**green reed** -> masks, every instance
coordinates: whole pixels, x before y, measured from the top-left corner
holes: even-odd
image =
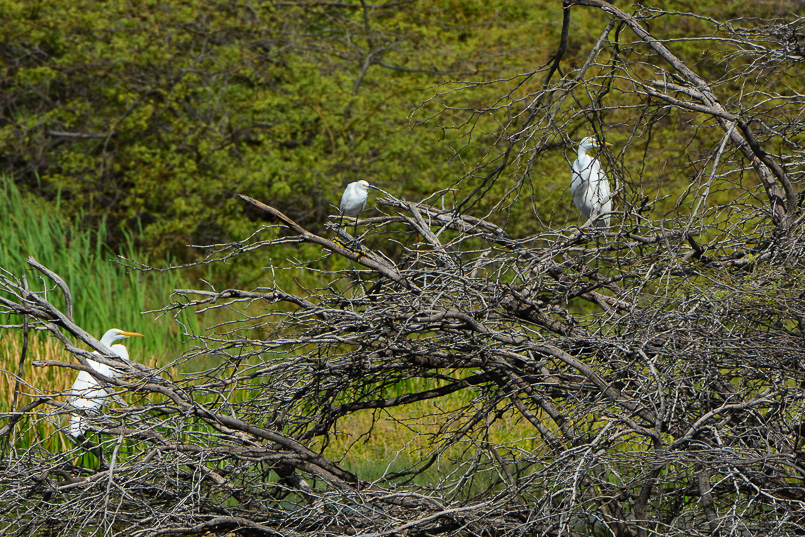
[[[48,204],[35,197],[23,195],[9,177],[0,177],[0,266],[18,277],[26,275],[31,290],[47,291],[47,298],[62,309],[65,302],[60,290],[26,263],[30,255],[63,278],[72,291],[75,322],[98,338],[107,330],[114,327],[145,334],[145,338],[135,344],[136,352],[162,359],[169,355],[180,354],[181,332],[176,322],[168,316],[158,318],[140,313],[158,307],[167,302],[173,289],[188,285],[177,272],[147,273],[128,271],[115,261],[116,255],[105,245],[109,232],[103,223],[96,229],[90,229],[66,217],[60,210],[61,200]],[[141,253],[135,250],[131,236],[126,236],[121,254],[130,259],[146,261]],[[193,324],[193,318],[182,320]]]

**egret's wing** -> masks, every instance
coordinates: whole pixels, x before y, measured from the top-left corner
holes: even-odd
[[[342,197],[339,209],[342,214],[350,216],[357,216],[360,212],[360,191],[357,183],[350,183],[345,190]]]
[[[594,182],[594,187],[591,200],[597,213],[601,215],[607,215],[595,221],[598,227],[608,227],[610,218],[609,214],[612,208],[611,198],[610,200],[611,191],[607,176],[601,169],[600,164],[596,158],[593,166],[592,175],[596,178]]]
[[[74,397],[82,397],[98,389],[98,384],[95,378],[93,378],[87,371],[80,371],[71,389],[71,395]]]
[[[604,185],[608,185],[606,176],[601,169],[600,162],[596,159],[594,159],[589,168],[590,185],[589,192],[589,198],[592,203],[600,203],[602,189]]]
[[[604,207],[611,206],[611,200],[607,198],[609,198],[611,194],[610,186],[607,178],[604,172],[600,170],[599,166],[599,170],[598,193],[597,200],[599,204],[602,204],[602,208]]]
[[[88,364],[99,373],[107,377],[112,378],[120,377],[123,374],[117,369],[96,361],[88,359]],[[109,347],[112,352],[127,362],[130,361],[128,352],[125,346],[121,344],[114,344]],[[98,355],[97,351],[92,354]]]
[[[104,404],[103,399],[109,396],[108,392],[98,384],[98,381],[89,373],[85,371],[80,371],[71,389],[71,397],[75,400],[71,403],[75,406],[85,408],[96,408]],[[99,373],[110,378],[116,378],[122,375],[120,371],[98,362],[88,359],[88,364]],[[125,346],[121,345],[112,345],[111,350],[125,361],[129,361],[129,357]]]
[[[346,213],[349,207],[349,201],[352,196],[352,189],[353,185],[349,184],[343,192],[339,207],[339,211],[343,214],[347,214]]]
[[[113,377],[113,369],[109,366],[105,364],[89,359],[87,361],[90,366],[96,371],[101,374],[107,377]],[[97,352],[92,354],[98,354]]]
[[[77,408],[83,409],[87,411],[93,411],[99,409],[105,403],[105,399],[108,395],[106,391],[98,385],[97,381],[87,371],[80,371],[71,389],[71,393],[70,404]],[[71,413],[70,420],[69,433],[74,437],[80,436],[86,429],[85,418],[77,413]]]
[[[571,179],[571,194],[575,197],[576,193],[583,183],[583,168],[581,164],[578,159],[572,164]]]
[[[356,217],[362,212],[365,207],[367,196],[365,191],[362,191],[357,183],[351,183],[347,188],[343,194],[340,206],[340,212],[344,215]]]
[[[104,403],[98,400],[108,396],[107,392],[98,384],[95,378],[85,371],[80,371],[71,389],[72,404],[77,407],[86,408],[97,408]]]
[[[574,162],[572,169],[571,190],[574,203],[576,207],[584,219],[588,219],[591,213],[592,207],[588,200],[589,192],[589,179],[592,165],[589,163],[589,159],[582,161],[578,159]]]

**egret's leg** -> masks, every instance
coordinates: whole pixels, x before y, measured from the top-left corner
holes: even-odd
[[[98,458],[99,462],[99,470],[102,471],[108,469],[109,467],[105,459],[102,451],[99,445],[93,443],[83,435],[83,432],[74,437],[70,436],[77,445],[83,449],[87,450]]]
[[[335,242],[337,242],[340,246],[341,244],[341,240],[342,240],[341,236],[340,236],[343,231],[343,220],[344,216],[342,212],[340,214],[336,236]]]
[[[348,232],[344,230],[343,221],[344,216],[343,213],[340,216],[338,230],[338,236],[342,235],[348,237],[350,240],[350,244],[355,243],[355,238],[350,236],[349,236]],[[354,230],[358,227],[356,222]],[[344,247],[347,243],[342,244]],[[356,221],[357,222],[357,218]]]

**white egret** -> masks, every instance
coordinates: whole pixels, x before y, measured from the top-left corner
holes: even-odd
[[[85,371],[80,371],[71,389],[71,405],[89,412],[96,411],[105,405],[109,396],[105,389],[100,386],[95,378],[89,373]],[[107,347],[115,354],[125,361],[129,362],[129,356],[126,347],[120,344],[113,344],[117,341],[132,337],[143,337],[142,333],[128,332],[115,328],[107,331],[99,342]],[[69,433],[83,446],[84,440],[83,434],[87,428],[85,417],[73,412],[70,421]],[[88,359],[88,363],[95,371],[109,378],[115,378],[121,376],[121,372],[105,364]],[[96,356],[100,354],[93,351]]]
[[[608,180],[601,168],[600,162],[587,154],[587,150],[611,144],[602,143],[591,137],[586,137],[579,143],[578,156],[572,167],[571,191],[574,203],[584,219],[588,220],[591,216],[602,216],[595,221],[596,227],[608,227],[612,206],[610,198],[610,188]]]
[[[348,184],[342,196],[339,208],[341,215],[341,221],[338,226],[341,227],[344,215],[354,217],[355,219],[355,234],[357,237],[357,216],[364,210],[368,196],[368,189],[378,189],[372,186],[364,179]]]

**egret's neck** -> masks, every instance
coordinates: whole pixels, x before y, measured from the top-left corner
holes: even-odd
[[[116,340],[113,336],[108,337],[104,336],[100,341],[100,343],[104,345],[108,348],[109,348],[113,345]]]
[[[580,145],[578,151],[578,159],[579,161],[583,161],[588,158],[587,157],[587,153],[588,149],[584,145]]]

